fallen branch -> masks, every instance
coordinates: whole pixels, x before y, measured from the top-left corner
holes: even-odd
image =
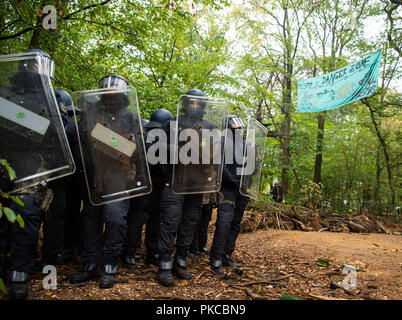
[[[362,226],[349,220],[350,221],[346,221],[346,223],[352,227],[354,229],[355,229],[359,230],[363,232],[366,231],[366,230],[367,229]]]
[[[387,234],[391,234],[390,233],[386,228],[385,230],[384,226],[377,221],[377,225]]]
[[[349,300],[347,299],[337,298],[324,296],[318,295],[309,294],[310,297],[321,300]]]
[[[341,232],[379,233],[383,233],[390,234],[395,232],[399,232],[400,228],[397,224],[389,225],[387,221],[386,227],[380,217],[368,213],[351,215],[349,214],[340,214],[328,211],[322,212],[316,211],[305,207],[267,201],[268,202],[258,203],[254,206],[250,205],[248,210],[244,213],[244,218],[241,224],[241,232],[254,232],[259,229],[264,229],[273,228],[281,230],[288,230]]]
[[[258,222],[252,232],[253,234],[259,225],[261,221],[263,216],[261,214],[261,216]]]
[[[243,287],[256,284],[275,284],[279,281],[286,279],[292,276],[291,274],[290,274],[283,277],[275,279],[263,280],[250,282],[244,283],[235,284],[236,286]]]
[[[261,297],[259,297],[255,296],[251,291],[245,288],[235,286],[231,285],[230,286],[236,289],[244,291],[247,295],[248,296],[253,300],[264,300],[264,301],[268,299]]]
[[[315,280],[315,279],[309,276],[305,275],[301,273],[295,272],[293,272],[292,275],[294,274],[308,279],[311,280]]]
[[[206,272],[207,274],[207,271],[202,271],[194,280],[194,282],[199,280]]]

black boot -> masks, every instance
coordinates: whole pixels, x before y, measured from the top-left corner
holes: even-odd
[[[179,256],[175,258],[175,259],[173,267],[173,273],[180,279],[190,280],[193,278],[191,274],[187,271],[187,262],[185,257],[179,257]]]
[[[154,266],[159,266],[160,260],[159,254],[156,252],[151,251],[147,251],[145,263],[147,264],[156,265]]]
[[[209,250],[207,246],[203,246],[201,250],[200,251],[201,254],[209,254],[210,251]]]
[[[84,264],[82,271],[76,273],[71,276],[70,283],[80,283],[85,282],[91,280],[100,276],[100,273],[98,265],[94,263]]]
[[[231,258],[230,255],[225,255],[223,259],[223,266],[231,267],[235,267],[236,268],[240,267],[240,264],[234,263]]]
[[[130,270],[134,270],[136,267],[136,259],[135,255],[126,255],[124,258],[124,267]]]
[[[28,273],[20,271],[15,271],[15,270],[11,272],[10,277],[10,292],[9,290],[10,299],[17,300],[23,300],[27,298],[28,292]]]
[[[211,261],[211,265],[212,269],[215,274],[223,274],[222,264],[222,260],[212,259]]]
[[[158,272],[157,277],[158,282],[164,286],[173,286],[174,284],[174,278],[172,274],[172,269],[173,265],[172,261],[165,261],[161,260],[159,264],[159,268]]]
[[[106,265],[105,266],[105,273],[101,275],[99,286],[101,288],[111,288],[114,286],[115,280],[116,275],[118,271],[118,265],[114,265],[108,264]]]

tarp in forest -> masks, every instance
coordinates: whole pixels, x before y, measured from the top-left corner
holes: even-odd
[[[377,89],[380,63],[382,54],[380,50],[352,64],[321,76],[298,81],[298,99],[297,112],[317,112],[329,110],[340,107],[371,95],[375,93]]]

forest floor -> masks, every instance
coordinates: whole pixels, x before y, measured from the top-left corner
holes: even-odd
[[[266,300],[277,300],[284,294],[303,299],[324,299],[387,300],[402,299],[401,277],[402,273],[402,235],[379,234],[287,231],[274,229],[257,230],[253,233],[243,233],[239,235],[236,251],[233,255],[235,262],[240,262],[241,266],[237,268],[225,268],[224,276],[218,276],[212,273],[207,255],[193,256],[189,257],[189,270],[194,276],[193,280],[188,281],[176,279],[174,287],[162,287],[156,280],[157,267],[144,264],[144,260],[139,258],[136,270],[131,271],[121,267],[114,287],[110,289],[99,289],[97,280],[81,284],[69,284],[68,277],[71,273],[81,270],[79,260],[68,266],[57,266],[57,290],[45,290],[42,284],[43,274],[32,275],[29,285],[29,299],[36,300],[154,300],[188,299],[195,300]],[[354,276],[356,288],[342,289],[342,283]],[[353,265],[358,271],[347,274],[342,264]],[[212,241],[213,233],[209,233],[208,246]],[[4,299],[5,295],[1,293],[0,298]]]

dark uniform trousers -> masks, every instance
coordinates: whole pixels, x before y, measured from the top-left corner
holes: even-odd
[[[194,234],[194,238],[191,245],[191,249],[195,251],[197,250],[201,250],[205,245],[206,247],[208,236],[208,227],[210,222],[212,218],[213,204],[203,204],[201,210],[201,215],[199,221],[196,226]]]
[[[161,194],[165,185],[161,180],[163,177],[163,172],[160,165],[149,165],[149,170],[151,175],[152,185],[152,193],[140,197],[136,197],[131,200],[131,205],[127,220],[128,224],[128,229],[126,245],[126,255],[130,256],[134,256],[137,250],[141,245],[142,235],[142,231],[144,224],[146,225],[145,230],[145,244],[147,253],[152,255],[157,254],[159,250],[158,246],[159,242],[160,226],[160,204]],[[147,138],[150,130],[161,127],[156,126],[151,128],[147,128],[144,132],[144,140],[146,143],[146,150],[148,151],[149,147],[154,143],[148,143]]]
[[[37,246],[41,221],[41,210],[38,204],[36,194],[21,194],[20,197],[24,204],[23,208],[15,202],[12,203],[10,207],[18,216],[19,213],[24,221],[24,228],[22,228],[16,223],[12,223],[10,237],[11,244],[10,251],[10,270],[24,272],[28,273],[30,270],[32,259]]]
[[[56,180],[49,183],[49,187],[53,193],[53,200],[49,208],[49,214],[45,218],[43,224],[43,235],[42,258],[46,263],[53,264],[57,264],[57,256],[63,250],[64,236],[64,223],[66,212],[66,198],[65,187],[70,177],[69,177]]]
[[[163,190],[161,200],[161,215],[160,236],[159,247],[160,257],[162,261],[169,261],[174,248],[175,238],[177,233],[176,245],[177,247],[176,256],[185,257],[193,239],[195,227],[199,219],[202,202],[202,194],[190,194],[182,195],[173,193],[170,186],[166,184]]]
[[[117,265],[123,252],[125,239],[127,232],[127,215],[130,204],[130,200],[123,200],[106,204],[101,206],[92,206],[88,200],[84,202],[83,216],[84,230],[84,235],[82,259],[84,264],[96,263],[97,264],[108,264]],[[103,225],[105,222],[105,227],[103,232]]]
[[[49,182],[48,186],[53,192],[53,200],[49,208],[49,212],[46,216],[43,225],[43,235],[42,260],[47,263],[56,264],[58,254],[62,252],[64,247],[68,247],[73,248],[76,243],[78,238],[82,236],[82,220],[79,212],[82,198],[85,191],[85,182],[82,171],[79,168],[80,160],[78,146],[78,139],[74,120],[62,114],[63,123],[68,140],[75,162],[78,166],[74,174]]]
[[[81,172],[75,172],[71,177],[68,183],[66,190],[66,213],[64,225],[64,249],[69,249],[71,250],[76,247],[80,250],[82,249],[83,233],[83,216],[80,211],[81,205],[81,201],[84,197],[85,191],[85,180],[80,177],[84,174]]]
[[[127,219],[128,226],[128,230],[126,246],[126,251],[127,255],[131,256],[135,254],[137,248],[141,246],[143,224],[146,224],[145,235],[145,243],[147,250],[154,253],[158,253],[158,245],[160,230],[160,199],[163,186],[153,185],[153,190],[150,194],[140,197],[133,198],[131,201],[132,205]]]
[[[0,278],[5,278],[6,270],[8,270],[7,257],[8,252],[9,254],[10,246],[10,231],[11,225],[4,214],[3,215],[0,219]],[[11,203],[10,199],[5,198],[1,200],[2,205],[8,207],[12,204]]]
[[[238,189],[234,187],[226,187],[222,186],[222,190],[224,201],[221,200],[218,206],[216,226],[213,242],[210,252],[211,259],[222,260],[224,255],[230,255],[234,252],[236,240],[240,232],[240,224],[243,217],[244,211],[249,201],[249,198],[241,195]]]

